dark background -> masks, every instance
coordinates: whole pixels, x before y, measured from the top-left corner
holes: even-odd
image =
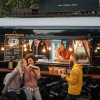
[[[40,0],[39,3],[39,8],[40,6],[39,11],[42,12],[69,12],[84,11],[97,11],[99,7],[99,0]],[[59,5],[61,6],[58,6]]]

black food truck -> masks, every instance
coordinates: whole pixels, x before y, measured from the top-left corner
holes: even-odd
[[[84,79],[83,88],[82,92],[81,97],[84,97],[84,100],[88,98],[88,100],[99,100],[96,98],[100,98],[100,17],[95,17],[91,16],[93,17],[58,17],[38,18],[0,18],[0,47],[4,47],[4,49],[1,49],[0,53],[2,57],[0,59],[0,69],[1,73],[0,73],[2,77],[0,78],[1,84],[4,75],[9,72],[15,67],[16,63],[19,59],[24,57],[27,53],[33,53],[36,57],[37,58],[36,65],[40,67],[41,71],[41,78],[39,81],[40,89],[43,99],[44,100],[52,99],[55,100],[64,100],[64,98],[67,93],[67,82],[61,79],[60,74],[63,73],[65,74],[68,73],[70,74],[71,69],[69,66],[69,60],[65,61],[67,62],[62,62],[58,60],[58,50],[61,42],[62,43],[63,43],[65,49],[67,49],[71,52],[77,53],[79,56],[79,62],[83,64]],[[13,62],[13,64],[11,68],[8,66],[9,62]],[[1,90],[3,88],[1,87],[0,87]],[[13,46],[10,45],[13,44]],[[96,93],[93,92],[95,91]]]

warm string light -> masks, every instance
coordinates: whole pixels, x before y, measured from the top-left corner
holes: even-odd
[[[51,50],[51,47],[49,46],[48,50]]]
[[[24,40],[23,47],[24,47],[24,51],[27,51],[27,49],[28,51],[27,46],[29,46],[29,50],[31,51],[32,51],[31,47],[33,42],[33,40]]]
[[[49,39],[49,43],[48,46],[49,44],[48,50],[51,50],[50,41]]]
[[[25,42],[23,46],[24,47],[24,51],[27,51],[27,44]]]
[[[29,41],[25,39],[23,42],[23,50],[26,51],[27,51],[27,48]]]
[[[97,49],[94,51],[97,52]]]
[[[1,47],[1,51],[4,51],[4,47]]]
[[[26,44],[24,44],[23,47],[26,48]]]
[[[24,46],[24,51],[27,51],[27,45],[31,46],[30,47],[30,51],[32,51],[31,48],[33,40],[28,40],[29,41],[25,40],[24,39],[23,48]],[[45,40],[41,40],[41,41],[41,45],[43,45],[44,46],[42,50],[42,52],[46,52],[46,48]],[[50,43],[50,39],[49,41],[48,48],[47,49],[50,50],[51,50]],[[36,47],[37,46],[37,42],[36,41],[39,41],[40,42],[39,40],[36,40],[34,43]],[[30,41],[31,43],[28,42]]]
[[[42,51],[45,52],[46,52],[45,46]]]
[[[72,51],[72,47],[69,47],[69,51]]]
[[[96,47],[95,52],[97,53],[100,48],[100,47]]]
[[[100,49],[100,47],[97,47],[97,49]]]
[[[25,46],[24,51],[27,51],[27,48]]]
[[[42,40],[41,42],[41,46],[42,44],[43,46],[42,52],[46,52],[46,45],[45,40]]]

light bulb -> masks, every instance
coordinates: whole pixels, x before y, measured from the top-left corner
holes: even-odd
[[[1,47],[1,50],[4,51],[4,47]]]
[[[97,47],[97,49],[100,49],[100,47]]]
[[[24,48],[24,51],[27,51],[27,48]]]
[[[73,48],[69,47],[69,51],[72,51],[72,49]]]
[[[42,51],[45,52],[46,52],[45,48],[44,47]]]
[[[97,52],[97,49],[94,51]]]
[[[51,47],[50,47],[47,49],[51,50]]]
[[[24,44],[23,47],[26,47],[26,44]]]

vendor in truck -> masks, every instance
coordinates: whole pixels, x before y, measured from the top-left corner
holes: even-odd
[[[66,50],[63,43],[61,43],[59,48],[57,52],[57,60],[61,62],[68,62],[70,60],[70,56],[72,53],[73,52],[69,50],[69,48],[68,46]]]

